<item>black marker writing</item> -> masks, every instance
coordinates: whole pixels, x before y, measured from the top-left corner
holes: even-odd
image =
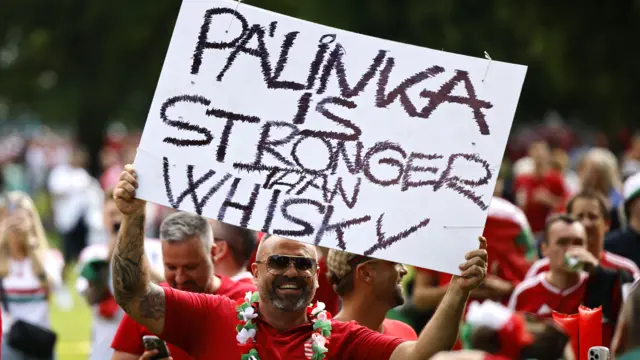
[[[246,33],[248,29],[248,23],[245,17],[241,14],[233,9],[225,8],[215,8],[206,11],[194,53],[191,68],[191,74],[197,75],[202,64],[202,57],[205,49],[223,49],[232,48],[236,46],[240,40]],[[242,26],[242,32],[230,42],[210,42],[208,39],[208,35],[210,31],[210,25],[214,16],[221,15],[224,14],[228,14],[235,17],[239,21]]]
[[[334,206],[328,205],[326,211],[321,224],[316,234],[314,244],[319,245],[325,234],[335,231],[338,239],[338,245],[341,249],[346,250],[346,243],[344,239],[344,230],[348,229],[349,227],[365,223],[371,220],[371,216],[367,215],[345,221],[341,221],[332,224],[330,223],[334,210]]]
[[[310,205],[316,208],[317,212],[322,215],[325,211],[325,206],[321,203],[312,199],[296,198],[285,199],[281,207],[281,211],[283,218],[302,227],[302,230],[294,230],[278,229],[273,231],[273,234],[286,237],[302,237],[312,235],[314,232],[314,228],[308,220],[304,220],[289,213],[289,207],[296,205]]]
[[[224,221],[227,208],[233,208],[242,211],[243,215],[240,222],[240,227],[246,227],[251,219],[251,218],[258,194],[260,190],[260,184],[254,184],[253,190],[250,196],[249,200],[247,204],[243,204],[233,201],[236,191],[241,180],[241,178],[235,178],[227,195],[226,200],[222,204],[219,211],[217,220]]]
[[[179,139],[171,137],[167,137],[163,139],[163,142],[175,145],[180,147],[187,146],[205,146],[210,144],[213,138],[213,136],[209,130],[203,127],[195,125],[185,121],[170,120],[167,115],[167,110],[182,102],[197,104],[201,104],[206,106],[210,106],[210,101],[202,96],[196,95],[181,95],[172,97],[166,100],[161,107],[160,112],[160,116],[164,123],[181,131],[192,131],[204,135],[204,139],[197,140],[191,139]]]
[[[414,233],[421,228],[425,227],[429,224],[430,220],[429,218],[424,219],[419,223],[395,235],[388,237],[384,237],[386,236],[383,230],[383,221],[384,213],[379,216],[379,217],[376,223],[377,243],[363,253],[363,255],[368,256],[372,255],[376,251],[382,249],[386,249],[394,243],[402,239],[406,238],[410,235]]]

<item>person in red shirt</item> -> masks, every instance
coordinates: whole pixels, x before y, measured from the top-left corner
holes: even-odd
[[[601,266],[612,269],[625,271],[635,279],[640,278],[640,270],[636,264],[631,260],[616,254],[604,250],[604,240],[609,228],[609,212],[607,206],[606,199],[598,193],[590,190],[586,190],[579,193],[570,200],[567,205],[567,213],[578,218],[585,228],[587,237],[587,247],[589,251],[599,262]],[[550,265],[549,259],[545,257],[535,262],[531,267],[527,273],[526,278],[532,278],[545,271],[549,271]]]
[[[515,180],[514,185],[517,205],[523,209],[528,219],[534,234],[540,232],[544,229],[545,221],[550,214],[564,205],[568,192],[562,174],[551,168],[550,155],[550,151],[546,142],[539,141],[532,144],[529,150],[530,156],[533,160],[534,164],[534,168],[533,173],[527,173],[519,175]]]
[[[233,300],[242,299],[246,292],[257,290],[253,282],[237,282],[224,275],[214,274],[217,269],[214,264],[217,251],[214,242],[218,237],[206,219],[197,215],[181,212],[177,212],[166,218],[161,225],[160,232],[163,259],[166,281],[161,286],[197,293],[214,294],[225,296]],[[111,346],[115,351],[112,360],[133,360],[150,358],[150,353],[146,352],[141,337],[154,334],[129,316],[125,315],[113,339]],[[173,360],[186,360],[195,358],[169,341],[168,346]],[[223,226],[215,226],[219,231]]]
[[[227,276],[232,280],[244,283],[253,284],[253,275],[245,267],[256,247],[257,240],[256,233],[251,230],[228,224],[215,220],[209,220],[214,234],[214,265],[216,274]]]
[[[408,273],[404,265],[332,249],[330,249],[327,258],[327,276],[335,291],[343,300],[341,312],[335,316],[335,320],[346,321],[354,321],[375,331],[408,340],[417,340],[418,336],[412,327],[400,321],[385,318],[389,310],[404,303],[401,284],[402,278]]]
[[[238,359],[242,356],[273,360],[299,360],[323,357],[327,360],[341,359],[396,360],[427,359],[439,351],[449,349],[456,339],[463,310],[470,292],[481,283],[486,272],[486,239],[479,238],[480,248],[468,253],[459,267],[461,275],[454,278],[436,313],[417,341],[408,341],[382,334],[352,322],[333,321],[325,312],[314,313],[308,305],[315,293],[318,283],[316,248],[312,245],[275,236],[270,236],[261,240],[252,270],[260,293],[247,295],[242,305],[224,296],[192,293],[155,285],[149,279],[149,266],[143,254],[143,230],[145,201],[135,198],[138,185],[136,172],[131,165],[127,165],[114,195],[124,220],[113,259],[113,280],[116,300],[131,317],[154,333],[181,348],[197,359]]]
[[[622,301],[622,280],[618,272],[599,266],[599,262],[587,249],[587,236],[583,225],[575,218],[566,214],[556,214],[549,219],[545,228],[542,249],[544,255],[549,259],[550,270],[539,274],[520,283],[513,292],[509,302],[509,307],[515,311],[529,312],[545,317],[551,317],[553,311],[565,314],[577,314],[580,304],[591,308],[602,306],[603,320],[603,341],[605,345],[610,342]],[[580,271],[570,266],[566,258],[574,258],[583,266],[585,271]]]

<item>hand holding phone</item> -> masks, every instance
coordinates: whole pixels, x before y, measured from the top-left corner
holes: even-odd
[[[151,360],[156,360],[169,359],[170,355],[169,351],[165,342],[156,336],[151,335],[143,336],[143,342],[144,346],[147,351],[151,351],[155,350],[158,352],[149,359]]]

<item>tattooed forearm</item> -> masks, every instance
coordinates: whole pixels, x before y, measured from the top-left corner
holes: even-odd
[[[144,318],[150,319],[158,321],[164,318],[165,312],[165,296],[164,291],[156,287],[152,287],[143,299],[139,302],[139,311],[140,315]]]
[[[144,214],[137,214],[123,219],[122,227],[117,241],[112,259],[113,278],[114,296],[117,302],[126,312],[130,313],[132,304],[136,298],[144,295],[147,290],[149,283],[149,267],[145,260],[144,253]]]
[[[112,259],[113,285],[116,302],[136,321],[154,333],[158,334],[163,332],[165,313],[165,297],[164,290],[151,282],[151,269],[144,253],[144,212],[124,217],[118,238],[115,247]]]

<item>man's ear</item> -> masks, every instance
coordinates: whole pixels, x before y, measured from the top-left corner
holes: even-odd
[[[228,250],[228,245],[226,242],[222,241],[215,241],[211,249],[211,255],[214,262],[217,262],[221,260],[227,254]]]
[[[359,264],[356,268],[354,272],[355,279],[361,281],[367,284],[372,284],[375,276],[372,268],[366,264]]]
[[[548,243],[545,241],[543,241],[540,246],[541,248],[541,252],[544,257],[546,257],[548,256],[547,251],[548,253]]]

